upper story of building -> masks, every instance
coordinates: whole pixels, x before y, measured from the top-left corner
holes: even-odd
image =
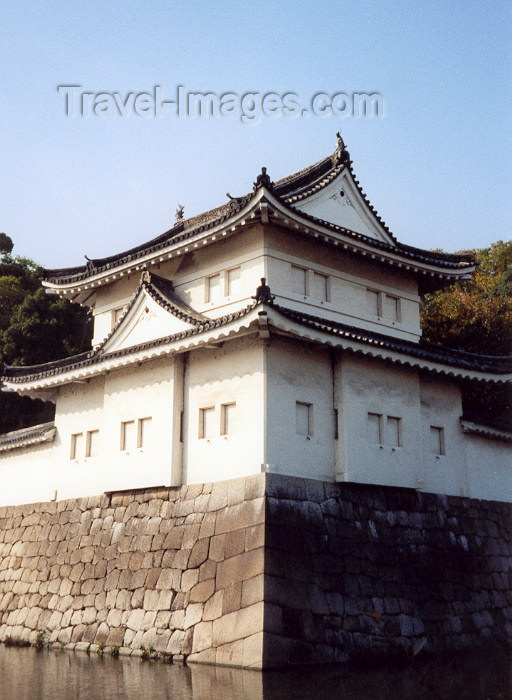
[[[184,219],[182,210],[178,210],[175,224],[169,231],[139,246],[104,259],[90,260],[82,267],[46,271],[44,283],[48,291],[91,308],[94,318],[93,346],[98,346],[113,332],[132,302],[144,270],[169,282],[175,296],[190,312],[209,319],[218,318],[246,307],[250,303],[261,278],[266,278],[277,304],[322,319],[412,342],[420,341],[419,303],[422,294],[472,276],[475,263],[470,255],[453,255],[417,249],[399,242],[371,205],[356,179],[348,151],[340,135],[333,154],[299,172],[273,183],[264,168],[255,182],[252,193],[239,197],[230,197],[226,204],[193,218]],[[155,325],[154,333],[166,335],[174,330]]]

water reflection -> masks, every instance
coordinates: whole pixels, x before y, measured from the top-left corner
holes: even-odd
[[[503,649],[495,649],[485,654],[450,658],[434,662],[426,660],[404,669],[370,670],[356,670],[345,667],[330,667],[261,673],[237,669],[196,666],[186,667],[144,662],[138,659],[101,657],[76,653],[0,647],[0,700],[213,700],[337,700],[430,700],[435,697],[444,700],[510,700],[512,693],[511,654]]]

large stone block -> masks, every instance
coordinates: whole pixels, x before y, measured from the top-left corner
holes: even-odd
[[[247,579],[263,573],[265,557],[263,548],[258,548],[223,561],[218,564],[216,581],[218,588],[225,588],[233,584]]]
[[[262,602],[231,613],[213,621],[213,634],[212,639],[214,646],[219,647],[227,643],[233,642],[263,631],[264,607]]]
[[[210,579],[197,584],[190,589],[189,598],[189,603],[193,603],[200,602],[198,603],[206,602],[213,594],[215,590],[215,583],[213,579]]]

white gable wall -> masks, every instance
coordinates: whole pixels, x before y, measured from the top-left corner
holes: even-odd
[[[295,208],[320,219],[379,240],[390,241],[390,237],[376,220],[354,185],[351,177],[347,171],[343,171],[334,181],[318,192],[295,204]]]

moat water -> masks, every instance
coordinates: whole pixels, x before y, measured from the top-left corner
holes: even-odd
[[[366,669],[334,666],[262,673],[247,670],[201,666],[184,667],[143,661],[138,658],[117,658],[60,651],[0,646],[0,700],[7,700],[311,700],[512,700],[512,655],[500,648],[476,654],[453,657],[435,661],[418,659],[406,668]]]

